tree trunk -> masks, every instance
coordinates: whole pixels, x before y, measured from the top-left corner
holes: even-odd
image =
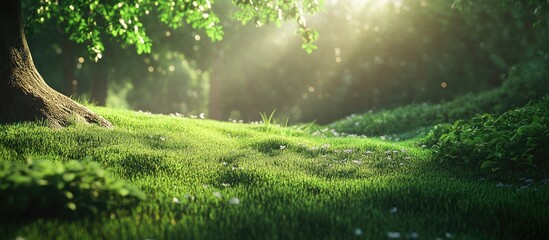
[[[63,83],[64,87],[62,93],[68,96],[77,96],[77,85],[74,84],[75,78],[74,70],[75,64],[74,46],[74,42],[70,41],[67,36],[62,36],[64,37],[62,45],[63,69],[63,76],[64,78]]]
[[[103,60],[92,65],[95,75],[91,80],[91,98],[93,103],[99,106],[105,106],[106,104],[107,93],[108,87],[107,89],[109,71],[108,67]]]
[[[217,59],[215,64],[211,72],[209,81],[208,106],[208,118],[216,120],[223,120],[223,109],[221,101],[222,99],[222,93],[220,83],[221,85],[221,74],[218,73],[223,60],[223,56],[221,54]]]
[[[215,68],[210,75],[209,93],[208,108],[208,118],[218,120],[222,120],[221,95],[221,90],[219,84],[219,76],[213,71],[217,70]]]
[[[45,120],[51,127],[59,127],[66,126],[74,122],[80,122],[95,123],[105,127],[113,127],[108,121],[49,87],[44,81],[36,69],[29,50],[23,29],[20,0],[2,0],[0,4],[0,123],[11,123],[25,121]]]

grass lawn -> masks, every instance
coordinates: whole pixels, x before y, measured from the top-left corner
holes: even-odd
[[[429,150],[419,145],[417,138],[401,142],[391,142],[378,139],[353,137],[341,138],[312,136],[298,129],[222,122],[157,115],[101,108],[92,108],[116,126],[111,130],[85,124],[54,130],[37,124],[0,125],[0,161],[44,158],[62,162],[90,158],[117,177],[137,186],[147,197],[131,211],[121,210],[103,211],[92,216],[67,219],[63,218],[42,218],[20,221],[7,221],[0,223],[0,238],[53,239],[416,239],[549,239],[549,176],[543,172],[523,172],[508,174],[487,174],[452,166],[446,166],[433,159]]]

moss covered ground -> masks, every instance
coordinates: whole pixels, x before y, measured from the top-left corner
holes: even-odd
[[[20,124],[0,126],[0,161],[26,161],[30,159],[44,159],[55,162],[90,159],[98,163],[115,177],[137,186],[147,197],[130,210],[113,208],[77,218],[44,217],[27,219],[14,218],[0,223],[0,237],[10,239],[20,238],[29,239],[417,239],[549,239],[549,175],[538,171],[524,171],[502,174],[491,174],[439,163],[416,137],[405,141],[386,141],[376,138],[315,136],[298,128],[222,122],[99,108],[92,108],[114,124],[114,130],[90,125],[76,125],[61,129],[52,129],[39,124]]]

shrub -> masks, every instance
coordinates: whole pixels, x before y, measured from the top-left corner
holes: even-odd
[[[27,164],[12,161],[2,160],[0,165],[0,202],[1,220],[23,220],[38,217],[74,217],[97,213],[102,210],[113,210],[119,207],[129,207],[144,199],[144,195],[138,189],[112,177],[95,162],[86,162],[70,161],[66,163],[53,162],[44,160],[30,160]]]
[[[549,161],[549,97],[545,97],[537,103],[533,104],[507,112],[499,116],[493,116],[489,114],[479,115],[467,121],[459,120],[452,125],[446,124],[436,126],[426,138],[426,144],[433,145],[435,159],[445,162],[454,163],[492,171],[531,168],[547,168]]]
[[[468,94],[447,102],[435,104],[413,104],[393,109],[384,110],[377,112],[351,116],[331,124],[330,127],[340,132],[373,136],[393,134],[401,134],[422,127],[428,127],[442,123],[450,123],[460,119],[468,119],[479,113],[501,114],[509,110],[524,106],[527,102],[538,100],[546,94],[549,87],[549,56],[541,56],[511,68],[502,86],[493,90],[477,94]]]

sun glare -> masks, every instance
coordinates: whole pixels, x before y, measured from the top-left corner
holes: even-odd
[[[400,9],[403,5],[402,0],[332,0],[330,4],[334,6],[341,2],[346,2],[351,6],[354,11],[359,12],[364,12],[365,9],[368,13],[374,13],[380,11],[385,8],[391,5],[396,9]]]

